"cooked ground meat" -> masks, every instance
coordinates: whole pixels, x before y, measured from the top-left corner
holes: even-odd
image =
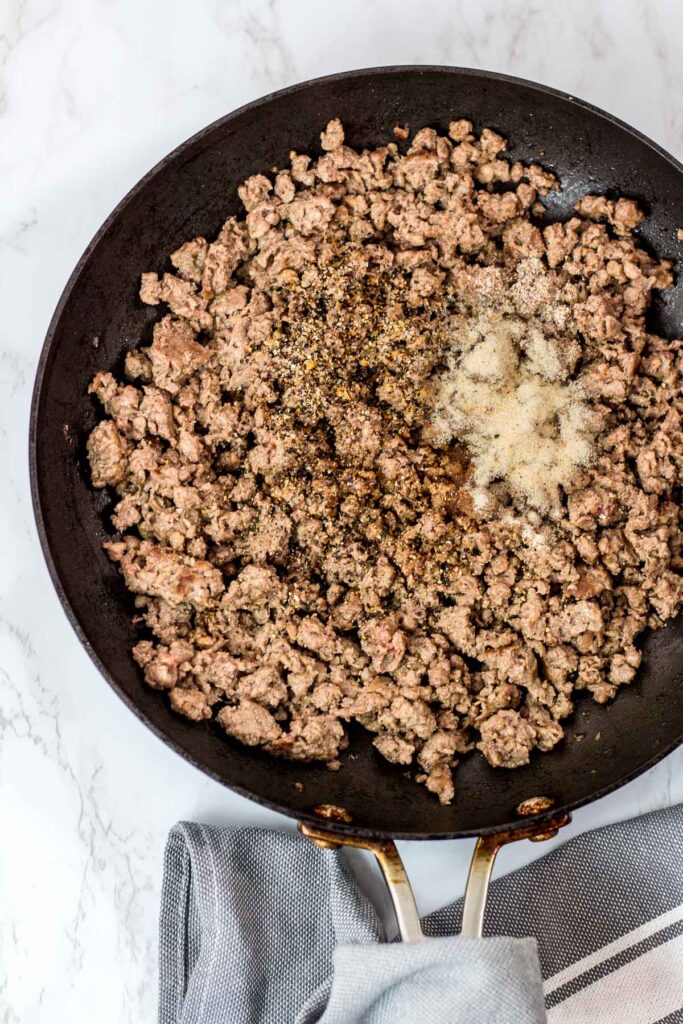
[[[643,217],[633,200],[584,196],[570,221],[540,226],[541,197],[560,184],[547,169],[506,159],[504,138],[459,119],[444,137],[425,127],[402,153],[395,142],[362,154],[346,146],[338,119],[326,126],[318,159],[292,152],[288,168],[248,179],[238,190],[246,213],[228,219],[214,241],[195,237],[170,256],[175,274],[142,274],[141,299],[162,307],[151,344],[127,353],[124,382],[100,372],[90,386],[106,412],[87,440],[93,486],[115,489],[114,537],[105,545],[133,594],[145,635],[133,650],[148,685],[168,691],[172,708],[194,720],[215,719],[229,735],[284,757],[327,762],[334,769],[347,742],[345,723],[355,718],[373,734],[377,752],[398,765],[414,764],[426,786],[447,804],[455,794],[451,774],[458,757],[477,746],[492,765],[512,768],[558,743],[578,689],[603,703],[634,678],[640,662],[639,635],[675,615],[683,600],[679,487],[683,470],[682,343],[651,335],[644,324],[652,292],[672,285],[671,266],[646,252],[632,233]],[[553,352],[554,373],[575,384],[592,411],[592,456],[560,487],[559,508],[546,515],[494,478],[486,503],[472,501],[473,456],[461,437],[437,440],[432,428],[440,381],[456,333],[490,320],[492,313],[508,319],[522,347],[541,334]]]

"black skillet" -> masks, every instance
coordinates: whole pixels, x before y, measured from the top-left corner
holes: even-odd
[[[125,349],[149,338],[158,311],[143,305],[137,295],[140,272],[168,267],[168,254],[190,237],[214,237],[227,214],[239,212],[236,186],[251,174],[286,164],[290,150],[319,153],[319,133],[330,117],[341,116],[350,146],[372,147],[390,140],[396,123],[445,129],[452,117],[467,117],[508,137],[511,157],[539,161],[559,174],[564,190],[548,199],[550,219],[566,217],[581,194],[603,192],[636,197],[649,214],[639,231],[642,241],[661,256],[679,260],[683,251],[675,231],[683,222],[683,166],[653,143],[613,117],[575,98],[525,81],[466,69],[419,66],[382,68],[335,75],[288,88],[250,104],[209,126],[166,157],[126,196],[95,236],[68,282],[49,327],[36,378],[30,434],[31,481],[38,529],[52,579],[71,623],[97,667],[131,709],[178,753],[229,788],[296,819],[315,822],[314,805],[333,804],[347,809],[353,822],[331,826],[348,837],[424,839],[483,835],[529,824],[516,810],[526,798],[542,795],[553,799],[553,812],[567,811],[602,796],[650,767],[683,740],[683,618],[648,637],[639,678],[606,708],[580,698],[560,749],[533,757],[530,766],[510,771],[492,769],[479,755],[470,756],[456,771],[457,798],[445,808],[403,769],[389,764],[373,750],[368,733],[354,730],[342,771],[281,761],[230,741],[214,724],[194,724],[170,711],[166,697],[146,687],[129,651],[135,641],[129,594],[102,549],[112,495],[92,493],[85,464],[83,444],[99,413],[85,392],[96,370],[120,370]],[[683,290],[678,286],[660,297],[651,322],[659,332],[676,337],[683,312]],[[541,824],[549,813],[531,819]]]

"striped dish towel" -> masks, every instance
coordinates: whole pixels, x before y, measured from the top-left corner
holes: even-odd
[[[425,918],[424,932],[436,940],[414,946],[386,943],[379,920],[345,868],[343,854],[317,849],[300,836],[257,829],[224,829],[181,822],[170,833],[165,859],[160,928],[160,1024],[404,1024],[578,1024],[683,1024],[683,805],[580,835],[530,865],[492,883],[483,940],[459,939],[462,900]]]
[[[683,804],[582,834],[528,866],[493,882],[485,923],[486,935],[533,936],[537,937],[549,1024],[683,1024]],[[430,915],[422,925],[429,935],[453,934],[459,928],[462,900]]]

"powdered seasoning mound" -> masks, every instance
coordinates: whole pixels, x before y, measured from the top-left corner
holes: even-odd
[[[438,380],[433,421],[433,436],[438,444],[465,439],[473,459],[472,491],[476,507],[482,509],[491,498],[487,489],[492,482],[501,481],[512,496],[540,511],[560,513],[562,488],[568,486],[577,468],[590,464],[597,419],[591,412],[583,389],[563,368],[555,346],[537,326],[516,316],[505,316],[490,309],[455,329],[446,372]]]

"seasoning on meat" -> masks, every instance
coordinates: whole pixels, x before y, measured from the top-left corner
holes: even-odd
[[[489,484],[502,480],[511,492],[537,510],[555,512],[560,505],[560,488],[568,486],[577,468],[591,463],[592,435],[599,418],[591,414],[579,384],[570,378],[573,366],[562,366],[562,339],[548,336],[545,324],[521,318],[514,305],[515,285],[500,284],[494,310],[489,307],[481,317],[466,314],[458,318],[461,322],[453,325],[453,337],[446,371],[441,377],[432,425],[434,443],[447,443],[456,437],[465,440],[473,458],[473,498],[477,507],[487,502]],[[560,320],[564,332],[568,327],[565,305],[544,303],[544,316]],[[535,279],[541,281],[548,276],[540,267],[540,260]]]
[[[475,746],[495,766],[512,768],[558,743],[580,689],[605,702],[634,678],[640,663],[639,635],[674,616],[683,602],[680,488],[683,472],[682,341],[657,338],[645,326],[652,292],[672,285],[671,266],[643,250],[633,232],[643,217],[633,200],[585,196],[568,222],[539,225],[543,195],[560,185],[549,170],[505,158],[505,139],[462,118],[451,121],[447,137],[424,127],[402,153],[393,141],[370,152],[351,149],[336,118],[321,135],[322,156],[291,153],[289,166],[240,185],[244,216],[228,218],[215,240],[192,238],[170,256],[175,273],[141,275],[142,301],[161,308],[151,343],[126,354],[124,383],[100,372],[90,386],[106,413],[87,439],[93,486],[114,488],[113,537],[105,546],[135,597],[138,619],[147,631],[133,650],[148,685],[168,692],[171,708],[195,721],[215,720],[231,737],[282,756],[339,766],[351,719],[371,731],[378,754],[399,765],[415,765],[417,777],[446,804],[454,798],[452,768]]]

